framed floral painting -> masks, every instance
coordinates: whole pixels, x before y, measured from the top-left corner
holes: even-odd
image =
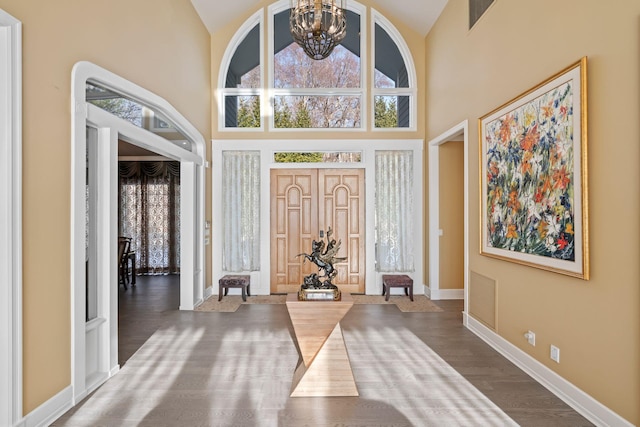
[[[481,254],[589,280],[587,171],[587,80],[586,75],[587,61],[586,57],[549,79],[479,119],[481,201]]]

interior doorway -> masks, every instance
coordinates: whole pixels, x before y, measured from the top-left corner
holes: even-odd
[[[118,144],[118,239],[129,243],[129,254],[125,253],[117,260],[125,266],[119,271],[118,300],[118,361],[121,368],[163,322],[165,315],[180,308],[180,183],[179,179],[180,163],[119,139]]]
[[[310,253],[313,240],[320,240],[325,237],[328,230],[332,230],[332,239],[341,242],[339,257],[346,257],[346,260],[335,265],[338,272],[333,282],[344,292],[357,293],[365,293],[365,198],[364,169],[339,169],[298,168],[294,169],[271,169],[271,240],[271,293],[289,293],[298,291],[305,276],[317,272],[317,267],[299,255],[303,253]]]
[[[439,182],[440,186],[439,197],[440,220],[439,225],[439,288],[441,293],[453,298],[458,294],[458,299],[463,299],[464,279],[464,171],[464,145],[462,140],[451,140],[439,146]]]
[[[468,173],[469,168],[468,153],[468,122],[464,121],[428,142],[429,188],[429,280],[427,288],[427,294],[432,300],[447,299],[455,299],[464,298],[465,304],[465,315],[468,309],[469,260],[469,189],[468,184],[469,180]],[[463,260],[462,264],[463,272],[463,291],[441,288],[440,259],[441,254],[440,245],[441,230],[440,223],[440,213],[441,203],[440,194],[441,190],[440,163],[440,149],[442,145],[453,141],[463,145],[463,164],[462,171],[463,183],[462,187],[463,195]],[[466,325],[466,314],[463,318]]]
[[[72,96],[75,106],[72,117],[72,204],[71,208],[72,334],[72,362],[73,404],[77,403],[119,370],[117,310],[118,299],[117,240],[117,167],[118,140],[122,140],[180,162],[180,178],[182,189],[180,200],[181,224],[181,247],[180,308],[190,310],[202,300],[204,284],[204,240],[197,237],[203,235],[204,215],[204,170],[205,148],[204,139],[190,123],[163,99],[108,71],[88,62],[80,62],[74,66],[72,77]],[[124,95],[160,113],[188,138],[191,149],[186,149],[139,126],[114,115],[86,101],[89,82],[118,94]],[[89,223],[93,239],[87,239],[87,175],[94,176],[91,193],[95,198],[95,219]],[[88,285],[95,294],[95,310],[90,319],[87,315]],[[87,281],[87,254],[95,258],[92,262],[95,279],[93,284]],[[92,146],[91,172],[87,172],[87,145]]]

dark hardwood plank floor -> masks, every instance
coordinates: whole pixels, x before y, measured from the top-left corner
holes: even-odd
[[[179,288],[177,276],[141,278],[134,290],[120,291],[120,344],[121,371],[90,396],[53,423],[60,426],[450,426],[591,426],[589,422],[485,344],[461,325],[462,301],[437,301],[444,311],[437,313],[402,313],[393,305],[355,305],[342,322],[344,335],[360,397],[330,398],[288,398],[291,381],[298,357],[290,321],[284,305],[242,305],[236,313],[178,312]]]
[[[136,286],[131,286],[125,291],[123,287],[119,286],[119,304],[118,311],[119,337],[118,344],[119,362],[122,367],[131,356],[148,340],[163,322],[167,313],[179,310],[180,295],[179,275],[158,275],[154,276],[137,276]]]

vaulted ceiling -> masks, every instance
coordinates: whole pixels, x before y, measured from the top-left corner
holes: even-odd
[[[393,0],[391,7],[388,0],[373,0],[371,3],[374,8],[385,11],[388,18],[394,18],[404,23],[418,33],[425,37],[444,8],[448,0]],[[203,22],[212,35],[227,23],[241,16],[261,3],[261,0],[235,0],[227,2],[221,7],[221,0],[190,0]]]

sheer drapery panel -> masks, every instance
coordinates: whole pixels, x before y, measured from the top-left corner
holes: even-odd
[[[252,151],[237,152],[233,151],[224,151],[223,156],[223,183],[222,187],[223,230],[223,269],[230,272],[259,271],[260,259],[260,153]]]
[[[376,208],[375,213],[376,237],[376,270],[380,272],[408,272],[414,270],[413,243],[413,151],[377,151],[375,161]]]
[[[180,273],[180,163],[172,161],[146,162],[127,162],[119,162],[119,210],[120,214],[119,235],[132,238],[132,248],[136,253],[136,270],[142,274],[163,274]]]

